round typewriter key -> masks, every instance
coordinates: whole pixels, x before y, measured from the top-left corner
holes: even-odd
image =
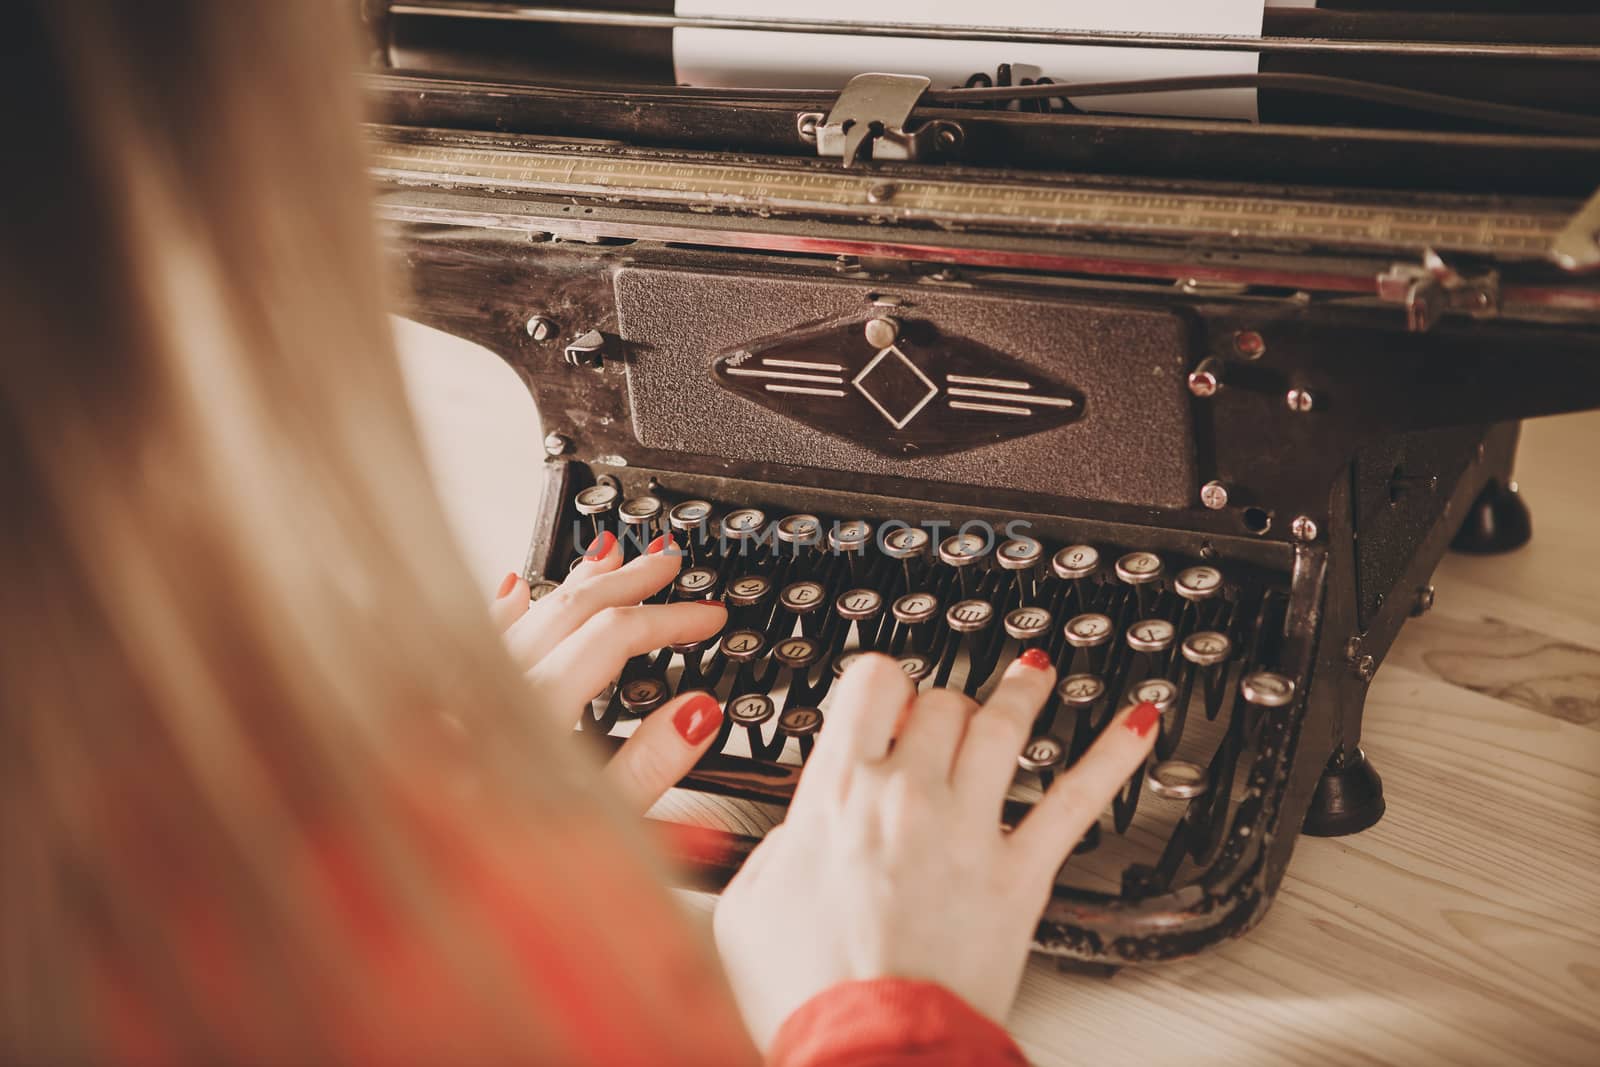
[[[1002,543],[996,553],[996,561],[1002,569],[1016,571],[1030,569],[1037,565],[1042,556],[1042,544],[1033,538],[1019,537]]]
[[[672,652],[687,656],[702,652],[712,644],[715,639],[715,635],[695,642],[675,643],[667,646]]]
[[[946,621],[951,630],[958,633],[970,633],[983,630],[991,623],[995,612],[994,606],[986,600],[974,598],[957,602],[946,611]]]
[[[708,568],[694,567],[682,571],[675,580],[674,585],[675,591],[684,599],[701,599],[716,586],[718,578],[717,572]]]
[[[793,613],[800,614],[808,613],[814,610],[824,602],[826,594],[824,587],[816,581],[806,580],[792,583],[784,587],[779,596],[779,601],[783,608]]]
[[[868,588],[859,588],[847,591],[839,596],[835,603],[835,610],[841,617],[850,620],[864,620],[873,618],[881,613],[883,606],[883,597],[877,590]]]
[[[1266,671],[1258,671],[1245,676],[1240,683],[1241,693],[1248,702],[1267,707],[1279,707],[1287,705],[1293,701],[1296,686],[1293,680],[1278,673]]]
[[[899,657],[898,663],[903,673],[914,681],[920,682],[928,677],[933,671],[936,664],[931,657],[920,653],[909,653]]]
[[[1171,644],[1175,636],[1175,628],[1171,622],[1160,618],[1152,618],[1138,621],[1129,626],[1126,633],[1127,642],[1132,649],[1139,652],[1156,653],[1166,650]]]
[[[645,714],[660,706],[667,698],[667,687],[660,679],[653,677],[644,677],[625,682],[620,686],[619,693],[621,704],[627,711],[637,714]]]
[[[754,508],[746,508],[733,511],[724,516],[721,523],[722,535],[730,540],[742,542],[750,539],[757,535],[766,524],[766,513]]]
[[[770,595],[772,586],[770,579],[763,575],[747,575],[730,582],[724,592],[725,599],[734,606],[745,607],[763,602]]]
[[[1184,569],[1175,577],[1173,588],[1180,596],[1192,601],[1206,600],[1214,596],[1221,590],[1223,582],[1222,574],[1217,568],[1208,566],[1198,566]]]
[[[783,712],[779,719],[779,727],[786,733],[796,736],[806,737],[816,734],[821,727],[823,720],[822,714],[818,709],[797,707]]]
[[[1226,661],[1232,653],[1232,642],[1226,635],[1215,631],[1200,631],[1189,635],[1183,642],[1181,647],[1182,655],[1192,663],[1204,667],[1214,666]]]
[[[1099,676],[1090,674],[1074,674],[1060,680],[1056,688],[1057,694],[1063,704],[1070,707],[1079,708],[1091,706],[1105,694],[1105,683]]]
[[[786,638],[778,642],[773,648],[773,658],[786,667],[797,670],[808,668],[819,658],[821,650],[816,641],[806,637],[799,636]]]
[[[1147,774],[1147,783],[1152,793],[1166,799],[1190,800],[1203,795],[1210,789],[1206,768],[1192,762],[1183,760],[1164,760],[1152,767]]]
[[[672,530],[683,533],[691,533],[704,528],[712,513],[712,504],[703,500],[688,500],[673,506],[668,513],[668,522]]]
[[[907,625],[918,625],[930,621],[937,613],[939,604],[937,599],[933,594],[925,592],[915,592],[899,596],[890,609],[897,620]]]
[[[886,555],[895,559],[908,559],[927,553],[931,539],[926,530],[912,527],[899,527],[884,535],[883,540],[883,549]]]
[[[556,590],[560,586],[555,582],[542,579],[530,584],[530,604],[535,603]]]
[[[941,561],[951,567],[965,567],[981,560],[990,547],[990,541],[985,537],[970,533],[961,533],[944,539],[940,544],[938,553]]]
[[[815,515],[805,514],[793,514],[780,519],[776,526],[776,534],[779,540],[785,543],[807,547],[819,545],[821,540],[821,522]]]
[[[1107,615],[1096,613],[1077,615],[1065,624],[1064,635],[1068,644],[1076,648],[1087,648],[1099,646],[1109,640],[1114,630],[1114,623]]]
[[[859,657],[864,654],[864,650],[853,650],[839,655],[832,661],[831,669],[835,677],[841,677]]]
[[[1178,690],[1175,684],[1164,678],[1153,678],[1137,683],[1129,693],[1130,700],[1135,703],[1147,702],[1154,705],[1163,713],[1169,710],[1178,696]]]
[[[649,495],[624,500],[618,510],[619,516],[624,524],[632,526],[648,525],[654,523],[662,514],[665,507],[659,498]]]
[[[828,542],[833,551],[841,553],[853,553],[863,551],[872,538],[873,526],[864,520],[857,519],[836,523],[828,532]]]
[[[1027,641],[1039,638],[1049,632],[1052,624],[1051,614],[1042,608],[1026,606],[1014,609],[1005,616],[1003,623],[1006,632],[1012,637],[1021,641]]]
[[[1118,578],[1125,583],[1131,585],[1140,585],[1158,580],[1163,573],[1163,563],[1153,552],[1137,551],[1122,556],[1115,564],[1115,571]]]
[[[720,644],[721,651],[729,660],[741,663],[751,661],[760,657],[765,650],[766,644],[765,636],[761,632],[747,629],[729,631],[722,638]]]
[[[605,484],[599,484],[585,489],[575,495],[575,508],[580,514],[590,516],[602,514],[609,511],[616,506],[621,495],[616,487]]]
[[[1060,742],[1053,737],[1042,736],[1031,739],[1018,755],[1018,766],[1024,770],[1039,773],[1052,770],[1061,765],[1066,752]]]
[[[750,693],[735,698],[727,705],[727,715],[732,722],[747,726],[758,726],[770,720],[775,712],[774,704],[766,694]]]
[[[1077,580],[1091,576],[1098,568],[1100,560],[1098,550],[1091,546],[1079,544],[1065,547],[1056,552],[1052,558],[1051,569],[1062,580]]]

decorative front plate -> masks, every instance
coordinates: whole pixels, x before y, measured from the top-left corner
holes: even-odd
[[[802,327],[790,333],[764,338],[717,355],[712,373],[722,386],[777,413],[889,456],[938,454],[1057,427],[1083,416],[1084,395],[1003,354],[967,338],[941,335],[931,324],[910,320],[888,335],[879,321],[864,316]],[[881,345],[868,341],[868,333],[876,340],[894,339]]]

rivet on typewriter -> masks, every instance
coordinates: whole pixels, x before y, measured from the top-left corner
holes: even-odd
[[[1265,354],[1267,346],[1263,336],[1255,330],[1242,330],[1235,332],[1233,338],[1234,351],[1242,358],[1249,360],[1256,360]]]
[[[1200,490],[1200,500],[1204,507],[1211,510],[1221,510],[1227,506],[1229,499],[1227,488],[1220,481],[1212,480],[1203,485]]]
[[[1308,516],[1301,515],[1296,517],[1291,523],[1291,533],[1298,541],[1309,542],[1315,541],[1319,533],[1319,528],[1316,522]]]
[[[526,321],[526,329],[527,335],[536,342],[543,342],[551,339],[559,333],[559,325],[552,319],[542,314],[535,313]]]
[[[1192,395],[1202,398],[1208,398],[1216,395],[1221,388],[1222,378],[1222,362],[1213,357],[1207,357],[1187,377],[1188,388]]]
[[[1286,403],[1289,410],[1295,413],[1308,413],[1314,410],[1316,405],[1316,399],[1310,391],[1302,388],[1291,388],[1286,395]]]

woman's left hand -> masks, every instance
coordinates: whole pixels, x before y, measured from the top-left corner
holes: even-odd
[[[718,601],[695,601],[656,605],[640,603],[676,579],[684,556],[669,539],[658,539],[647,553],[624,564],[621,546],[610,534],[600,536],[560,586],[530,606],[528,583],[518,576],[508,575],[491,607],[492,618],[502,630],[509,652],[564,728],[571,728],[596,696],[621,673],[628,660],[670,644],[698,641],[715,634],[726,622],[726,611]],[[722,721],[722,710],[714,695],[686,692],[649,714],[605,769],[626,803],[643,812],[684,776],[710,744]]]

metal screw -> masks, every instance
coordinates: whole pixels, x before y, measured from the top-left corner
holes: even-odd
[[[563,455],[571,449],[572,443],[570,439],[558,433],[553,432],[546,435],[543,442],[544,451],[548,456],[555,457]]]
[[[1306,413],[1312,411],[1315,405],[1315,398],[1307,389],[1293,388],[1288,391],[1286,401],[1290,410],[1297,413]]]
[[[891,183],[879,183],[870,188],[867,195],[868,201],[872,203],[883,203],[892,199],[897,191],[896,186]]]
[[[1304,542],[1311,542],[1317,538],[1319,531],[1317,523],[1310,517],[1302,515],[1291,521],[1291,533],[1298,540]]]
[[[797,119],[797,130],[801,139],[808,142],[816,142],[821,116],[815,113],[803,113]]]
[[[552,319],[542,314],[536,313],[527,320],[526,329],[528,335],[537,342],[544,342],[555,336],[559,331],[559,325]]]
[[[1219,481],[1213,480],[1202,486],[1200,490],[1200,498],[1203,505],[1207,508],[1213,510],[1221,510],[1227,506],[1229,497],[1226,487]]]
[[[1377,665],[1374,657],[1370,655],[1363,655],[1356,660],[1354,664],[1355,673],[1363,681],[1369,681],[1374,677]]]
[[[1233,338],[1235,351],[1242,357],[1249,360],[1259,359],[1266,352],[1266,342],[1259,332],[1252,330],[1240,330],[1235,333]]]
[[[894,344],[899,334],[900,326],[896,319],[887,317],[870,319],[866,322],[864,332],[868,344],[875,348],[882,349]]]
[[[1434,606],[1435,596],[1435,589],[1431,584],[1422,587],[1418,590],[1416,600],[1411,613],[1415,617],[1424,615]]]
[[[1220,364],[1215,359],[1205,359],[1188,376],[1187,383],[1191,394],[1197,397],[1206,398],[1214,396],[1221,389]]]

